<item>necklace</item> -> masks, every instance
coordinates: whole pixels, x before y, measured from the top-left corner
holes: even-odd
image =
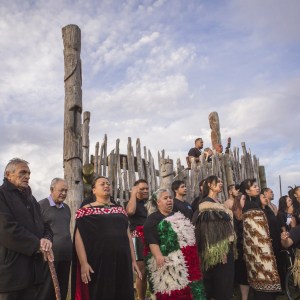
[[[98,205],[103,207],[106,208],[110,207],[110,204],[112,203],[108,202],[106,203],[95,201]]]

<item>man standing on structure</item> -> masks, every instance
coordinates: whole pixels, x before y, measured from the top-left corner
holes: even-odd
[[[17,158],[10,160],[5,169],[3,185],[0,188],[0,300],[40,300],[37,295],[38,287],[43,281],[43,255],[53,261],[52,249],[52,234],[51,230],[44,222],[42,218],[39,205],[33,196],[29,187],[30,171],[27,161]]]
[[[135,249],[136,258],[138,266],[142,274],[142,279],[136,277],[136,289],[139,300],[145,300],[145,298],[147,287],[147,282],[143,252],[143,243],[138,229],[142,227],[146,221],[147,215],[147,210],[145,206],[147,200],[149,195],[149,190],[147,181],[143,179],[139,179],[139,180],[135,182],[131,192],[130,200],[125,204],[127,213],[129,218],[130,226],[130,231],[133,238],[133,242]]]
[[[58,178],[54,178],[51,183],[50,188],[50,195],[39,202],[43,218],[50,226],[53,232],[53,251],[55,259],[54,263],[56,270],[61,293],[61,300],[65,300],[67,296],[70,268],[72,256],[72,243],[70,231],[70,224],[71,214],[69,206],[64,202],[67,196],[68,187],[64,179]],[[40,297],[44,300],[51,300],[55,299],[55,293],[53,284],[48,267],[46,264],[44,269],[45,283],[42,288]]]
[[[195,139],[195,147],[190,149],[188,153],[188,158],[191,165],[192,161],[192,160],[196,160],[194,161],[199,162],[199,158],[201,154],[201,149],[202,149],[204,144],[202,138],[199,138]]]

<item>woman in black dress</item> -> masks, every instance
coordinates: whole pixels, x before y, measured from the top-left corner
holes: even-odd
[[[280,197],[279,202],[277,217],[282,232],[285,231],[289,231],[291,228],[291,224],[293,213],[293,204],[292,200],[289,196],[285,195],[285,196]]]
[[[120,300],[118,299],[130,300],[134,300],[133,281],[133,276],[132,269],[134,268],[140,277],[140,273],[136,263],[132,242],[128,227],[128,217],[123,207],[110,203],[110,184],[107,178],[103,177],[97,177],[92,184],[92,190],[96,200],[77,210],[76,214],[75,243],[75,250],[73,261],[72,284],[72,299],[81,300],[95,300],[99,299],[112,300]]]
[[[246,263],[244,259],[243,238],[243,224],[242,211],[244,204],[245,200],[244,196],[238,195],[240,196],[235,197],[232,208],[234,219],[234,227],[236,234],[237,239],[236,244],[237,254],[237,258],[235,261],[235,284],[239,286],[242,298],[242,300],[247,300],[248,298],[250,286],[249,285],[247,275]]]

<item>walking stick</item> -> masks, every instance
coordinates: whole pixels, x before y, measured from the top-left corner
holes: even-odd
[[[54,263],[51,258],[50,252],[47,252],[47,259],[51,275],[51,276],[53,283],[55,292],[56,300],[61,300],[61,296],[59,284],[56,271],[55,268]]]

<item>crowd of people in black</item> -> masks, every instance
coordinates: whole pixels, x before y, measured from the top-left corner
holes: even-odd
[[[161,189],[149,196],[148,181],[141,179],[135,182],[128,202],[123,205],[112,201],[110,181],[105,177],[97,176],[92,183],[92,194],[76,212],[76,222],[72,247],[69,225],[71,216],[69,207],[65,202],[68,188],[64,179],[56,178],[50,184],[50,195],[38,203],[32,195],[29,185],[30,172],[27,161],[13,158],[8,164],[5,170],[4,184],[0,188],[0,300],[55,299],[55,288],[43,257],[55,262],[62,299],[66,300],[71,259],[72,299],[93,300],[99,299],[114,300],[134,300],[133,272],[136,272],[136,295],[139,300],[145,300],[148,287],[157,299],[203,299],[226,300],[232,299],[235,287],[239,287],[242,299],[247,300],[251,292],[255,299],[274,299],[284,291],[285,268],[281,249],[291,247],[300,248],[300,185],[289,189],[288,195],[280,197],[278,209],[272,202],[274,195],[271,188],[260,189],[255,179],[247,179],[240,183],[226,187],[229,197],[224,203],[218,199],[224,188],[222,180],[213,174],[199,182],[199,195],[190,203],[186,201],[187,188],[184,181],[177,180],[172,183],[171,190]],[[299,263],[298,268],[300,271],[300,255],[296,253]]]

